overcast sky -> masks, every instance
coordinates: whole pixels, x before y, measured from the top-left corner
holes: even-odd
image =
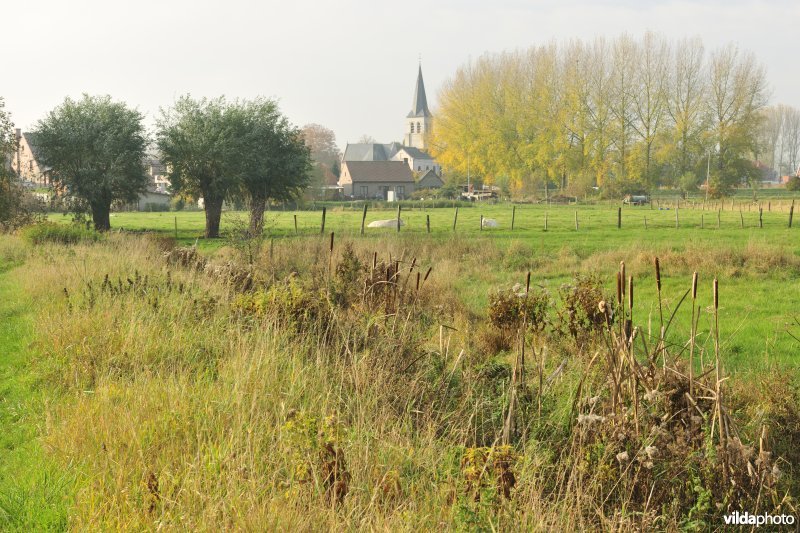
[[[245,97],[260,95],[278,98],[284,113],[298,126],[314,121],[335,130],[340,148],[367,133],[383,143],[402,139],[405,117],[411,106],[418,61],[421,56],[429,103],[434,110],[440,85],[460,65],[483,54],[573,38],[613,37],[625,32],[637,38],[648,29],[672,39],[700,35],[709,49],[730,42],[753,52],[766,67],[774,102],[800,107],[800,0],[762,2],[737,0],[715,1],[598,0],[594,1],[453,0],[389,2],[353,0],[316,1],[196,0],[140,0],[136,2],[105,0],[40,0],[4,2],[2,13],[3,56],[0,92],[17,126],[27,130],[68,95],[109,94],[138,108],[152,121],[161,106],[169,106],[178,95]]]

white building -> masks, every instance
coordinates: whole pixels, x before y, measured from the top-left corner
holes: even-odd
[[[342,158],[342,169],[350,162],[374,162],[401,161],[405,163],[415,176],[422,176],[431,171],[441,176],[441,165],[429,154],[425,151],[426,143],[426,136],[432,131],[433,117],[428,108],[424,84],[420,65],[411,109],[405,120],[405,131],[403,144],[396,142],[386,144],[380,143],[348,143]],[[374,174],[382,174],[388,166],[376,164],[374,169],[370,169],[368,165],[358,165],[359,171]],[[345,194],[349,196],[372,196],[372,190],[366,195],[361,195],[359,188],[353,188],[353,183],[349,180],[345,189]],[[345,184],[340,176],[339,185],[344,186]],[[411,191],[406,188],[406,194]]]

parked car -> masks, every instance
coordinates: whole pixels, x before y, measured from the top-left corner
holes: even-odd
[[[623,203],[625,204],[638,206],[641,205],[646,205],[651,201],[647,195],[626,195],[623,199]]]

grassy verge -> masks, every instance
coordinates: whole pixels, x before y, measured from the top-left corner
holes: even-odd
[[[67,510],[71,481],[65,469],[46,457],[41,440],[45,418],[45,393],[33,369],[35,322],[33,303],[22,291],[17,276],[20,259],[9,253],[0,255],[0,348],[0,460],[0,529],[12,531],[50,531],[65,530],[67,526]],[[10,252],[10,246],[3,251]]]
[[[8,307],[14,322],[29,325],[8,334],[15,339],[39,339],[35,381],[23,351],[8,384],[29,415],[11,423],[21,431],[40,429],[46,452],[24,437],[32,459],[19,462],[24,481],[3,480],[17,496],[9,501],[38,502],[66,516],[55,489],[40,491],[38,486],[73,489],[68,524],[78,530],[276,530],[706,530],[720,527],[723,513],[733,509],[796,513],[798,410],[797,372],[787,356],[778,372],[770,360],[760,366],[751,350],[737,356],[728,341],[737,325],[770,316],[770,292],[796,279],[799,261],[791,247],[768,242],[721,244],[711,248],[674,241],[665,244],[629,241],[621,248],[593,241],[541,242],[514,236],[387,234],[366,238],[339,236],[332,251],[328,240],[309,235],[262,244],[249,255],[227,247],[210,256],[188,249],[165,249],[163,239],[112,233],[100,243],[32,247],[24,268],[6,273],[8,299],[36,304]],[[687,378],[687,306],[662,348],[652,341],[657,325],[651,267],[654,252],[662,256],[665,308],[672,311],[696,269],[704,283],[697,302],[704,312],[694,346],[695,379]],[[634,324],[643,343],[627,344],[622,316],[610,282],[623,259],[636,285]],[[498,300],[489,294],[524,280],[527,269],[535,272],[530,298],[543,303],[521,311],[519,289]],[[722,315],[721,378],[716,380],[712,316]],[[48,460],[79,476],[80,484],[48,481]],[[45,528],[27,517],[35,505],[26,503],[11,513],[16,527]],[[763,307],[759,316],[733,307],[736,294]],[[715,273],[721,282],[720,310],[713,307],[708,286]],[[579,289],[573,273],[598,275]],[[713,421],[725,418],[726,449]],[[790,296],[771,299],[791,312]],[[747,284],[760,283],[768,292],[760,297]],[[714,400],[714,389],[723,390],[724,405]],[[614,319],[598,313],[613,307]],[[749,333],[756,343],[763,331]]]

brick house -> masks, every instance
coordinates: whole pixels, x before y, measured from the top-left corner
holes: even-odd
[[[339,183],[343,188],[343,194],[348,197],[366,199],[387,199],[389,191],[393,191],[396,199],[402,199],[410,197],[414,190],[415,184],[411,170],[405,162],[401,161],[343,161]]]

